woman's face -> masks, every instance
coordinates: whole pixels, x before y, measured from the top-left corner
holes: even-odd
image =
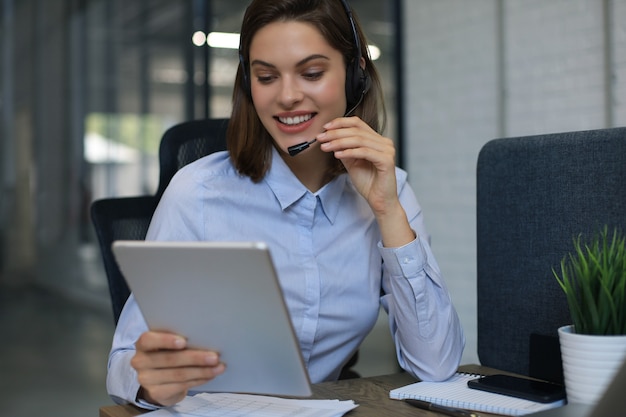
[[[252,99],[259,118],[282,152],[287,152],[288,147],[311,140],[324,130],[322,126],[334,118],[343,116],[346,108],[345,85],[346,71],[342,54],[328,43],[314,26],[302,22],[289,21],[271,23],[255,33],[250,46],[250,72]]]

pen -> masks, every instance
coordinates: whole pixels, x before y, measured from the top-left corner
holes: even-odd
[[[415,399],[405,399],[404,401],[411,405],[422,409],[444,414],[448,416],[455,417],[481,417],[477,414],[467,410],[449,407]]]

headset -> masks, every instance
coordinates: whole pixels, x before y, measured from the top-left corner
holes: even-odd
[[[356,109],[371,86],[371,81],[366,71],[360,66],[361,54],[361,45],[352,12],[347,0],[340,0],[348,17],[352,32],[356,55],[349,60],[346,70],[346,74],[345,91],[348,108],[347,115]],[[240,43],[239,52],[239,59],[242,71],[242,88],[247,95],[251,98],[251,80],[248,66],[243,56],[242,49]]]
[[[351,27],[355,46],[356,54],[347,65],[345,89],[348,108],[352,108],[346,114],[350,113],[358,106],[369,89],[371,84],[370,78],[364,68],[360,66],[361,56],[361,48],[360,39],[357,32],[355,23],[351,9],[346,0],[341,0],[349,20]]]

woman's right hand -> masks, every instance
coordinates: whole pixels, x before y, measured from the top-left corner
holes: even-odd
[[[142,334],[135,344],[136,352],[131,361],[131,366],[136,370],[141,388],[136,397],[152,404],[164,406],[174,405],[184,399],[189,389],[207,382],[225,371],[225,366],[221,361],[217,352],[187,348],[187,340],[177,334],[149,331]]]

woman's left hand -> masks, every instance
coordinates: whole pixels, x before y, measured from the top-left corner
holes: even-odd
[[[379,134],[357,116],[337,118],[323,126],[327,130],[316,137],[321,144],[321,150],[328,152],[333,152],[335,157],[343,163],[353,183],[359,192],[368,202],[375,214],[382,213],[389,209],[389,204],[397,204],[397,195],[395,169],[395,147],[393,141]]]
[[[322,150],[328,152],[333,152],[335,157],[343,163],[352,182],[358,191],[367,201],[376,217],[381,233],[383,245],[387,247],[398,247],[406,244],[417,237],[411,228],[404,210],[399,201],[395,171],[395,147],[392,140],[380,135],[357,116],[338,118],[324,125],[325,132],[317,136]]]

